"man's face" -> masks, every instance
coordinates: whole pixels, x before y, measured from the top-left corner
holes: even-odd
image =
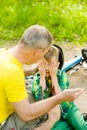
[[[47,47],[49,48],[43,49],[37,49],[35,50],[35,54],[33,58],[35,61],[36,62],[37,62],[43,58],[46,53],[50,50],[51,46]]]
[[[51,47],[51,44],[48,48],[44,49],[38,48],[39,49],[34,49],[30,50],[27,56],[26,57],[26,63],[24,64],[32,64],[36,63],[43,58],[46,53],[48,52]]]

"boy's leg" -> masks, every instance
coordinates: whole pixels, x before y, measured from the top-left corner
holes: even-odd
[[[67,122],[67,121],[61,118],[60,120],[56,122],[54,126],[53,126],[51,130],[74,130]]]
[[[84,120],[87,121],[87,113],[82,113]]]
[[[80,112],[78,108],[77,108],[75,104],[73,104],[73,106],[68,110],[67,115],[67,120],[75,129],[76,130],[87,130],[87,121],[84,120],[83,116]]]

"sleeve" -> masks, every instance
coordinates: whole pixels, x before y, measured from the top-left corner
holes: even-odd
[[[37,101],[42,99],[42,87],[40,85],[40,75],[38,74],[37,73],[34,77],[33,83],[32,86],[32,93],[34,97]]]
[[[9,102],[17,102],[23,100],[28,97],[28,95],[26,91],[25,83],[25,79],[24,74],[21,68],[17,67],[14,67],[10,68],[4,77],[3,84],[4,84],[4,88],[7,98]]]
[[[63,72],[61,72],[61,73],[58,77],[58,82],[61,89],[61,90],[68,89],[69,85],[69,81],[67,73]]]
[[[58,80],[60,88],[63,90],[68,89],[69,85],[69,81],[67,73],[63,72],[61,72],[61,74],[59,76],[59,82]],[[72,102],[69,102],[65,101],[60,104],[61,106],[62,111],[61,112],[61,116],[65,119],[66,118],[68,109],[72,107]]]

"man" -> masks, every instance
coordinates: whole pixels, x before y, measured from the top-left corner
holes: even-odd
[[[57,104],[61,103],[63,101],[72,101],[76,99],[82,92],[83,90],[79,88],[80,89],[73,89],[61,92],[61,93],[48,99],[40,101],[41,102],[31,103],[28,100],[28,96],[25,87],[25,78],[24,73],[22,67],[23,64],[32,64],[43,58],[43,57],[51,47],[52,40],[52,36],[51,35],[45,27],[37,25],[34,25],[29,28],[24,32],[22,37],[18,44],[13,47],[14,48],[6,49],[1,49],[0,54],[0,124],[1,130],[28,130],[26,129],[31,130],[35,129],[35,130],[39,129],[40,130],[40,127],[36,128],[37,126],[41,125],[40,122],[43,117],[49,112],[48,121],[46,116],[47,124],[46,122],[42,124],[43,129],[49,130],[55,122],[59,119],[60,112],[61,111],[57,109],[57,117],[53,117],[54,110]]]

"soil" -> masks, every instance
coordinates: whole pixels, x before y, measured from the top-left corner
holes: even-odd
[[[78,88],[76,87],[84,88],[84,91],[83,92],[78,99],[75,100],[75,104],[77,104],[77,105],[80,109],[81,112],[84,113],[86,112],[87,114],[87,70],[84,69],[82,65],[78,65],[74,67],[74,69],[78,69],[79,70],[74,72],[73,69],[67,72],[69,76],[70,84],[70,88]],[[63,43],[59,46],[61,46],[64,52],[65,62],[69,60],[74,58],[76,56],[82,56],[81,51],[82,47],[83,48],[87,49],[87,45],[81,46],[76,46],[71,44],[71,45],[69,44]]]

